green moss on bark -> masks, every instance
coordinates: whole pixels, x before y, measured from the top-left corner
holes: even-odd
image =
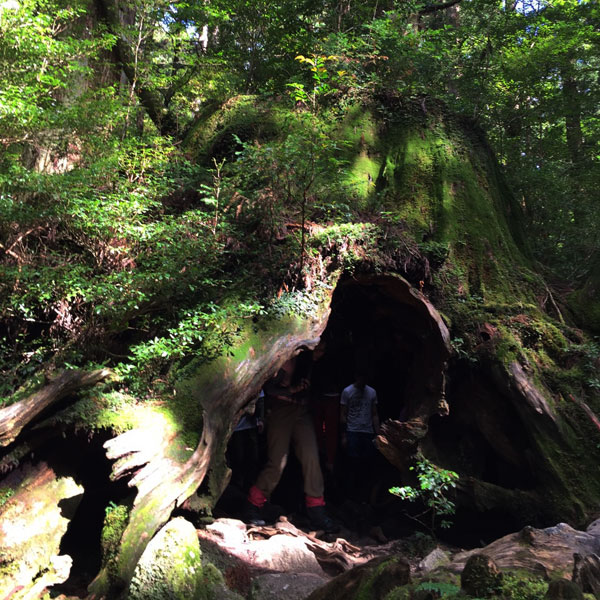
[[[201,553],[195,529],[190,523],[179,517],[167,524],[148,546],[137,566],[128,593],[128,600],[218,600],[220,589],[224,584],[224,579],[220,572],[212,565],[202,565]]]
[[[111,504],[105,511],[105,517],[101,534],[102,558],[102,568],[106,570],[110,579],[115,579],[117,575],[116,570],[116,560],[122,535],[127,525],[130,508],[124,505],[115,505]]]

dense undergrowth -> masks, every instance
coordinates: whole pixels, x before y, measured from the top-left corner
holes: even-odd
[[[103,364],[116,369],[125,388],[140,397],[170,392],[174,368],[198,358],[208,361],[235,345],[242,321],[297,310],[296,301],[335,272],[361,270],[400,272],[435,301],[452,327],[458,358],[480,361],[480,329],[486,323],[492,327],[494,351],[504,362],[517,359],[530,364],[542,382],[565,396],[575,391],[594,398],[598,383],[592,368],[598,354],[595,344],[567,322],[542,278],[534,272],[523,237],[518,210],[477,128],[451,116],[439,105],[406,102],[393,96],[344,107],[323,107],[317,112],[240,96],[197,125],[182,148],[153,135],[106,150],[101,156],[82,156],[70,171],[42,173],[15,167],[4,181],[1,199],[4,219],[0,225],[7,249],[3,255],[0,360],[4,402],[20,397],[18,390],[35,379],[40,369]]]

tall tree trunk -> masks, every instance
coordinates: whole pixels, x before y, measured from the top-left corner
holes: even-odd
[[[566,141],[572,163],[577,163],[581,158],[583,143],[583,136],[581,124],[581,105],[576,81],[571,73],[563,71],[563,81],[562,92],[565,108]]]

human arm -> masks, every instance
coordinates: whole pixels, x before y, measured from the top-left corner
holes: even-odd
[[[379,434],[380,426],[380,421],[377,408],[377,401],[376,396],[372,404],[372,418],[373,430],[375,434],[375,435]]]
[[[304,390],[309,387],[310,383],[308,379],[303,378],[293,386],[290,381],[291,375],[282,369],[274,377],[265,384],[264,388],[265,392],[269,397],[280,400],[288,401],[292,400],[292,396]]]
[[[342,393],[340,403],[341,404],[340,409],[341,436],[341,444],[345,449],[347,442],[346,434],[347,426],[347,421],[348,411],[347,398],[345,395],[345,389]]]
[[[379,419],[379,414],[377,411],[377,403],[373,401],[373,406],[371,410],[371,415],[373,419],[373,430],[376,436],[379,432],[379,428],[380,426]]]

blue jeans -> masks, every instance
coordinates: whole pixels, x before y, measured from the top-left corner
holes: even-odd
[[[355,432],[347,431],[346,433],[347,449],[347,455],[351,458],[370,458],[375,456],[376,450],[373,441],[375,434],[373,433]]]

